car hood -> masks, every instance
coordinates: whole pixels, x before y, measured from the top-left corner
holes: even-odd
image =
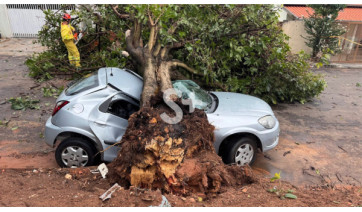
[[[226,92],[211,92],[218,97],[218,106],[214,112],[215,114],[222,115],[242,115],[255,116],[274,115],[272,110],[270,106],[264,101],[256,97],[248,95],[236,93]]]

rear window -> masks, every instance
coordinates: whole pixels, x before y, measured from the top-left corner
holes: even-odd
[[[65,94],[68,96],[74,95],[79,93],[96,87],[99,85],[98,76],[98,72],[94,72],[85,76],[81,79],[72,85],[67,89],[66,88]]]

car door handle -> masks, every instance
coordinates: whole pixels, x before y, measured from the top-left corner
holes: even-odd
[[[97,121],[93,121],[97,124],[100,125],[106,125],[106,123],[101,121],[95,120]]]

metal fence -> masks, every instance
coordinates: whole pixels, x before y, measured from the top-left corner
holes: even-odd
[[[55,4],[8,4],[6,5],[8,12],[9,20],[13,34],[13,37],[37,37],[38,33],[41,29],[45,22],[45,16],[42,10],[46,10],[48,9],[56,11],[61,9],[63,5]],[[75,5],[70,5],[65,7],[69,11],[75,9]]]

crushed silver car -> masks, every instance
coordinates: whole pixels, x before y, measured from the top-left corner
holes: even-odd
[[[89,166],[101,161],[110,162],[115,158],[120,147],[113,145],[120,141],[128,125],[128,119],[131,114],[139,110],[139,103],[143,85],[143,78],[130,70],[115,68],[102,68],[92,74],[86,76],[69,87],[58,97],[52,115],[46,122],[45,139],[47,144],[56,148],[55,157],[60,167],[72,167]],[[255,161],[258,148],[263,152],[273,149],[278,143],[279,135],[279,123],[269,105],[261,99],[247,95],[227,92],[207,92],[200,88],[197,84],[190,80],[173,81],[173,86],[182,92],[182,98],[193,97],[193,103],[195,107],[204,110],[207,115],[209,122],[215,126],[215,140],[214,144],[216,152],[220,155],[225,163],[235,163],[239,165],[251,164]]]

